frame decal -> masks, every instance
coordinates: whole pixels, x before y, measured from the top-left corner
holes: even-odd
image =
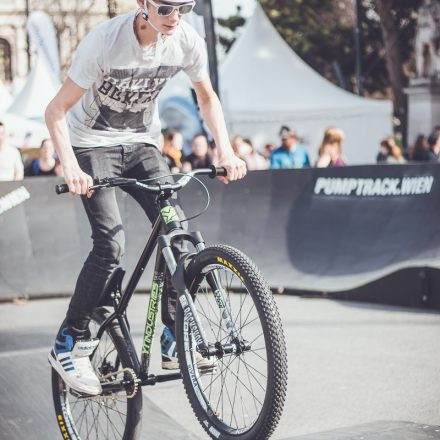
[[[179,221],[180,219],[175,208],[172,206],[166,206],[161,209],[161,214],[163,219],[166,224],[168,224],[174,221]]]
[[[161,294],[163,289],[163,274],[156,274],[153,281],[151,291],[150,299],[149,303],[146,323],[142,347],[142,354],[150,354],[156,322],[156,318]]]

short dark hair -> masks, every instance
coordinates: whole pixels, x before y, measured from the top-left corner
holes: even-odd
[[[5,126],[3,122],[1,120],[0,122],[0,127],[4,127]]]
[[[40,146],[40,148],[42,148],[46,142],[51,140],[51,138],[44,138],[41,143]]]

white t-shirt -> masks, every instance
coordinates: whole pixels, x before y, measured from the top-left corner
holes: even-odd
[[[67,118],[72,146],[78,147],[91,147],[144,142],[157,145],[161,127],[158,113],[157,96],[169,79],[182,69],[195,83],[204,80],[208,74],[206,44],[194,28],[182,20],[172,36],[159,37],[155,47],[144,50],[139,44],[134,31],[135,11],[102,23],[89,33],[82,41],[78,47],[75,58],[68,75],[75,83],[88,91],[82,97],[70,110]]]
[[[4,146],[0,151],[0,181],[6,181],[23,180],[23,165],[20,153],[16,148],[8,146]]]

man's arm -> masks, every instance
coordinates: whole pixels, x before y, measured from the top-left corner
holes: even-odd
[[[69,135],[66,118],[67,113],[72,106],[79,100],[86,91],[68,77],[57,94],[47,107],[45,114],[46,123],[62,166],[65,180],[72,194],[86,194],[90,197],[92,194],[87,191],[88,187],[93,185],[93,179],[81,170],[71,145]]]
[[[192,82],[197,95],[198,102],[202,116],[213,136],[218,149],[219,165],[225,167],[227,171],[227,178],[219,178],[225,183],[243,178],[246,173],[246,164],[234,154],[227,131],[222,108],[218,97],[214,91],[209,77],[200,82]]]

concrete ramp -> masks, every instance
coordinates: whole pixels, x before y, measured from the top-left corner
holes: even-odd
[[[364,424],[325,432],[296,437],[292,437],[284,440],[436,440],[440,439],[440,426],[433,426],[418,424],[410,422],[390,421],[379,421],[372,423]]]
[[[42,439],[54,440],[62,437],[57,425],[52,400],[50,375],[51,371],[47,363],[47,350],[30,349],[12,352],[4,352],[0,359],[0,440]],[[156,439],[197,440],[195,436],[177,423],[158,407],[144,394],[143,410],[142,439]]]

